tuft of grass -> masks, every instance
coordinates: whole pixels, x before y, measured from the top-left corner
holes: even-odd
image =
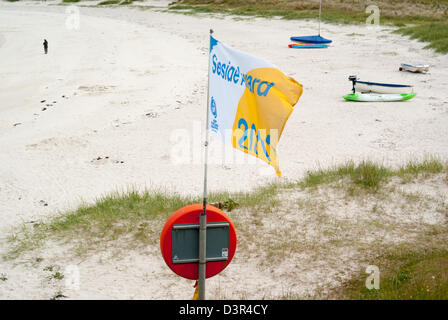
[[[350,34],[346,34],[347,36],[356,37],[361,36],[365,36],[365,34],[357,33],[354,32]]]
[[[357,185],[360,185],[371,191],[377,191],[381,184],[386,181],[390,176],[394,175],[393,171],[371,161],[363,161],[356,166],[352,160],[343,165],[325,170],[321,169],[314,172],[308,172],[304,180],[300,184],[302,188],[311,187],[315,187],[321,184],[326,184],[349,177],[352,182]]]
[[[46,267],[42,270],[44,271],[48,271],[52,272],[54,270],[54,266],[51,265]]]
[[[356,167],[351,175],[351,177],[354,183],[365,187],[374,191],[377,191],[382,183],[386,181],[388,177],[392,176],[392,171],[388,169],[381,165],[376,164],[372,162],[366,162],[364,161]]]
[[[97,4],[98,5],[113,5],[120,4],[120,0],[105,0],[107,1],[103,1]]]
[[[363,161],[357,165],[351,160],[342,165],[328,169],[320,169],[316,171],[308,172],[303,180],[297,184],[303,188],[316,187],[321,184],[328,184],[348,177],[352,183],[362,186],[369,191],[378,191],[380,187],[392,177],[398,177],[412,179],[418,177],[419,174],[437,174],[443,172],[448,166],[448,164],[443,162],[436,157],[430,157],[421,161],[410,161],[397,169],[389,169],[380,164],[375,163],[371,161]]]
[[[52,300],[56,300],[64,298],[66,298],[68,297],[64,295],[62,291],[58,291],[54,296],[49,299]]]
[[[64,276],[61,272],[58,271],[54,273],[54,274],[50,277],[58,280],[62,280],[64,277]]]
[[[62,3],[76,3],[82,1],[80,0],[62,0]]]
[[[411,39],[417,39],[423,42],[430,42],[427,46],[423,47],[426,49],[430,48],[440,53],[448,53],[448,23],[431,23],[408,27],[402,27],[395,32],[405,35],[410,36]]]
[[[418,176],[421,173],[437,174],[442,172],[446,166],[439,159],[435,158],[428,158],[420,162],[416,161],[410,161],[404,166],[400,168],[397,172],[399,176],[408,175]]]

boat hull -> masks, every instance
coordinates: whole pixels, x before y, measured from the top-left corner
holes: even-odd
[[[333,41],[322,37],[319,35],[316,36],[308,36],[290,37],[291,42],[292,41],[301,42],[317,44],[327,44],[332,42]]]
[[[410,100],[416,96],[416,93],[404,94],[373,94],[355,93],[351,93],[353,94],[348,94],[342,97],[347,101],[366,102],[382,102],[403,101]]]
[[[402,63],[399,69],[401,71],[408,71],[416,73],[421,73],[428,72],[429,70],[429,65],[414,65],[406,64]]]
[[[360,82],[356,82],[355,85],[355,90],[356,92],[365,93],[369,93],[392,94],[408,94],[413,92],[413,88],[412,86],[400,85],[392,85],[376,83]]]
[[[302,44],[292,44],[288,45],[289,48],[300,49],[324,48],[328,48],[329,47],[325,44],[317,44],[306,43]]]

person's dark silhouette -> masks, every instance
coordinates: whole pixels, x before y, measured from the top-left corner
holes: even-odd
[[[43,44],[44,47],[44,51],[46,55],[48,52],[48,42],[45,38]]]

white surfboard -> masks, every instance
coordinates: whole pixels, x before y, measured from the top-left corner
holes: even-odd
[[[348,101],[371,102],[377,102],[398,101],[403,101],[411,99],[416,96],[416,93],[404,94],[373,94],[355,93],[351,93],[353,94],[348,94],[342,97]]]

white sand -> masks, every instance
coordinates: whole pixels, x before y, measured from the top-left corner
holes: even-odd
[[[341,163],[346,160],[375,159],[393,165],[430,154],[448,158],[448,57],[423,49],[424,44],[391,33],[392,28],[368,29],[364,26],[322,25],[322,35],[333,40],[332,46],[325,50],[294,50],[287,47],[290,35],[308,35],[316,33],[316,22],[255,19],[233,19],[229,17],[197,17],[126,8],[81,8],[80,30],[66,29],[66,7],[27,3],[11,4],[0,2],[0,211],[2,235],[22,221],[36,220],[49,214],[76,207],[82,200],[89,201],[115,190],[161,186],[180,193],[199,194],[202,188],[203,170],[200,161],[178,164],[173,156],[182,151],[178,142],[171,139],[179,133],[185,136],[192,161],[202,158],[200,144],[205,112],[208,47],[208,30],[213,27],[216,38],[236,48],[268,60],[303,84],[304,92],[284,131],[279,147],[283,179],[298,179],[307,169]],[[275,178],[274,170],[259,160],[250,165],[216,164],[209,166],[209,190],[246,190]],[[418,96],[411,101],[394,103],[348,103],[341,98],[352,89],[347,77],[354,74],[368,81],[414,84]],[[88,288],[76,297],[177,298],[174,293],[170,296],[139,291],[108,291],[107,286],[102,289]],[[27,289],[34,280],[32,274],[27,280],[11,282],[8,293],[0,292],[0,298],[30,298],[47,297],[49,292]],[[398,72],[399,62],[423,62],[431,65],[430,74],[417,74]],[[44,56],[42,44],[44,38],[49,40],[49,54]],[[0,266],[11,274],[21,274],[7,265]],[[166,0],[153,3],[166,6]],[[218,141],[211,148],[222,148]],[[363,36],[351,36],[352,32]]]

